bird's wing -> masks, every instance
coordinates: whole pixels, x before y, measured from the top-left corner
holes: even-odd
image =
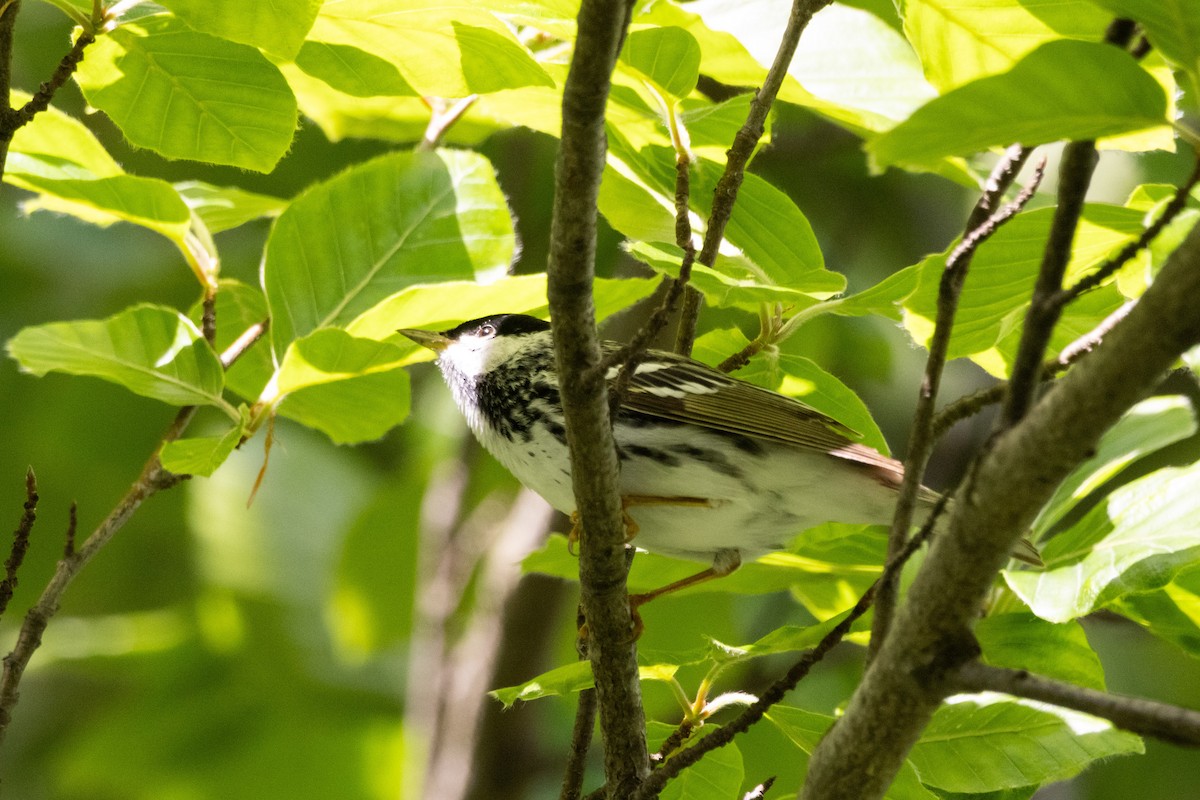
[[[649,351],[636,368],[622,402],[622,407],[629,411],[701,426],[714,430],[788,445],[815,452],[826,453],[873,468],[884,483],[898,485],[902,470],[899,463],[855,441],[857,433],[839,422],[802,402],[736,379],[696,361],[661,351]]]

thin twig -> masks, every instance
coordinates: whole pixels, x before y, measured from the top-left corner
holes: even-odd
[[[28,663],[39,646],[51,618],[57,613],[62,597],[76,576],[119,531],[144,501],[158,492],[175,486],[188,477],[171,473],[163,467],[159,457],[163,446],[180,438],[197,411],[195,405],[180,408],[137,478],[125,495],[86,540],[77,548],[74,543],[74,509],[64,556],[58,561],[55,572],[37,601],[26,615],[12,650],[3,660],[3,668],[0,674],[0,744],[4,739],[19,697],[18,689]],[[228,369],[266,331],[266,322],[254,325],[221,355],[221,363]]]
[[[69,52],[65,55],[57,66],[50,80],[40,84],[39,89],[21,109],[17,110],[14,118],[15,124],[13,131],[30,122],[36,114],[46,110],[58,89],[62,87],[75,71],[83,59],[85,49],[95,41],[95,36],[84,31],[77,38]]]
[[[69,509],[68,524],[64,542],[63,557],[69,559],[74,555],[76,548],[76,534],[78,522],[78,503],[73,501]]]
[[[658,796],[667,782],[698,761],[708,752],[728,744],[735,736],[748,730],[803,679],[824,656],[845,638],[855,622],[871,608],[878,589],[885,581],[898,574],[905,564],[930,537],[948,502],[947,497],[941,497],[919,532],[908,541],[902,551],[888,561],[880,577],[869,587],[842,621],[827,633],[815,647],[804,652],[801,657],[784,676],[776,681],[733,720],[667,760],[665,764],[653,772],[634,796],[632,800],[648,800]]]
[[[696,723],[689,719],[684,719],[677,727],[663,742],[658,750],[652,757],[652,761],[655,767],[662,764],[692,736],[696,728]]]
[[[911,427],[906,462],[889,536],[888,552],[890,557],[904,549],[915,511],[924,472],[933,448],[933,419],[942,376],[947,359],[960,295],[976,250],[986,240],[1032,196],[1043,174],[1044,162],[1039,164],[1030,183],[1012,203],[999,207],[1003,197],[1032,151],[1019,145],[1012,145],[995,167],[986,182],[984,191],[968,219],[962,242],[948,258],[940,280],[935,327],[928,346],[928,356]],[[898,584],[889,579],[881,586],[868,649],[868,661],[874,658],[887,638],[896,604]]]
[[[430,120],[421,140],[414,146],[417,151],[430,151],[437,147],[447,132],[466,112],[478,99],[478,94],[471,94],[452,103],[442,98],[435,98],[427,100],[432,112]]]
[[[742,800],[763,800],[768,792],[773,786],[777,779],[777,776],[770,776],[743,796]]]
[[[1041,380],[1046,381],[1056,377],[1084,356],[1093,351],[1120,320],[1126,317],[1136,304],[1137,300],[1130,300],[1114,311],[1093,329],[1064,347],[1057,357],[1046,361],[1042,364]],[[933,435],[936,440],[955,424],[980,412],[983,408],[1003,400],[1008,391],[1008,381],[1001,381],[995,385],[963,397],[949,404],[939,411],[933,422]]]
[[[12,597],[18,582],[18,573],[28,549],[30,536],[37,517],[37,506],[39,498],[37,490],[36,477],[31,466],[26,473],[26,499],[23,505],[23,513],[14,534],[8,558],[5,563],[5,577],[0,583],[0,616],[4,613]]]
[[[619,406],[635,373],[638,362],[650,343],[665,327],[690,279],[696,255],[693,243],[689,209],[690,189],[690,158],[684,150],[677,151],[676,166],[675,207],[676,211],[676,243],[683,252],[678,277],[664,281],[667,285],[661,301],[629,343],[606,356],[597,367],[606,374],[614,365],[619,365],[617,380],[609,388],[610,411],[614,412]]]
[[[1032,674],[1026,671],[1001,668],[974,661],[962,666],[958,675],[959,690],[967,692],[994,691],[1045,702],[1107,719],[1119,728],[1187,747],[1200,747],[1200,711],[1154,701],[1086,688]]]
[[[10,144],[16,129],[11,101],[12,62],[15,22],[20,9],[20,0],[15,0],[0,7],[0,177],[3,176]]]
[[[264,320],[249,327],[220,354],[219,358],[223,368],[227,370],[252,346],[269,330],[269,318]]]
[[[590,745],[595,724],[597,705],[595,689],[589,688],[581,691],[578,697],[578,703],[566,768],[560,793],[560,800],[577,800],[581,797],[586,765],[586,758]]]
[[[548,296],[576,503],[583,529],[579,563],[581,597],[587,616],[590,658],[598,700],[600,728],[603,738],[605,779],[614,797],[628,797],[650,771],[635,645],[628,640],[632,621],[626,585],[625,532],[618,487],[619,466],[612,437],[605,374],[596,369],[602,358],[596,331],[592,284],[594,280],[597,214],[596,206],[606,152],[605,113],[611,78],[632,12],[632,1],[582,0],[577,19],[578,35],[563,90],[561,139],[557,160],[548,267]]]
[[[1028,413],[1034,402],[1045,352],[1062,311],[1058,298],[1073,248],[1073,242],[1085,200],[1099,158],[1094,140],[1070,142],[1064,149],[1059,174],[1058,201],[1029,307],[1025,317],[1017,353],[1010,376],[1009,390],[998,424],[999,429],[1011,428]],[[1137,26],[1130,20],[1116,19],[1109,26],[1105,39],[1108,43],[1126,50]]]
[[[203,337],[210,345],[214,345],[217,333],[216,304],[216,294],[217,290],[215,286],[206,286],[202,303],[201,330]]]
[[[1189,178],[1178,188],[1170,201],[1159,216],[1147,227],[1135,241],[1129,243],[1096,270],[1069,287],[1061,290],[1055,296],[1053,301],[1061,307],[1066,305],[1085,293],[1099,286],[1129,261],[1137,253],[1148,246],[1186,206],[1191,190],[1200,179],[1200,157],[1198,157]]]
[[[708,268],[714,265],[748,162],[764,132],[766,119],[785,78],[802,33],[813,16],[833,0],[795,0],[775,58],[765,77],[762,85],[751,102],[746,121],[738,132],[728,153],[726,167],[714,190],[713,201],[698,262]],[[684,355],[690,355],[694,341],[702,295],[690,286],[684,297],[684,305],[676,339],[675,351]]]

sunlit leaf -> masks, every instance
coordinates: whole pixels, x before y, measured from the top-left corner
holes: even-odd
[[[1072,777],[1096,760],[1143,751],[1139,737],[1114,728],[1110,722],[1062,708],[1013,702],[1001,696],[973,696],[939,707],[909,756],[925,784],[952,792],[981,793],[1007,788],[1019,788]]]
[[[668,26],[631,31],[626,38],[621,55],[621,60],[653,82],[658,88],[675,98],[685,98],[696,86],[701,57],[700,47],[693,36],[680,27]]]
[[[1016,142],[1029,146],[1065,139],[1088,139],[1168,125],[1166,97],[1158,83],[1125,52],[1106,44],[1055,40],[1035,50],[1003,74],[978,79],[926,104],[901,124],[867,144],[875,164],[883,166],[900,163],[931,163],[946,156],[967,155]],[[1028,87],[1037,86],[1039,91],[1031,94]]]
[[[279,413],[326,433],[337,443],[361,442],[378,438],[407,417],[410,405],[408,373],[402,369],[404,350],[386,342],[356,338],[339,329],[330,328],[316,331],[291,343],[285,353],[269,391],[275,394],[262,398],[269,402],[280,402]]]
[[[400,96],[416,96],[417,92],[403,77],[393,64],[361,49],[345,45],[309,41],[303,45],[296,59],[296,65],[307,74],[319,79],[340,92],[357,97]]]
[[[553,85],[553,81],[499,19],[483,6],[459,5],[451,7],[425,0],[344,0],[323,5],[309,38],[313,41],[358,48],[390,62],[398,68],[405,81],[424,96],[461,97],[474,93],[487,93],[526,86]]]
[[[408,286],[452,279],[468,279],[486,271],[506,268],[513,255],[514,237],[507,205],[487,160],[477,154],[461,151],[391,153],[351,168],[303,193],[278,218],[268,240],[262,276],[272,318],[271,329],[275,352],[281,357],[290,342],[322,327],[346,325],[379,302]]]
[[[1083,629],[1077,622],[1058,624],[1046,622],[1031,614],[1022,612],[990,615],[977,621],[973,631],[982,649],[982,661],[995,666],[1023,670],[1099,690],[1105,689],[1104,673],[1099,657],[1089,644]]]
[[[1100,41],[1111,17],[1098,9],[1095,4],[1078,0],[937,0],[905,0],[899,4],[906,34],[921,57],[926,77],[941,90],[945,91],[985,76],[1003,72],[1040,45],[1063,37],[1091,41]]]
[[[192,437],[175,440],[166,444],[160,452],[160,459],[164,467],[173,473],[180,474],[208,476],[212,474],[231,454],[243,435],[243,428],[239,424],[220,436]]]
[[[1200,561],[1200,494],[1195,490],[1200,476],[1200,463],[1182,468],[1164,468],[1115,490],[1069,529],[1047,542],[1041,552],[1047,568],[1038,572],[1007,571],[1003,574],[1010,587],[1042,618],[1059,623],[1079,617],[1128,593],[1152,590],[1167,585],[1179,571]]]
[[[1080,465],[1065,479],[1045,506],[1034,524],[1035,531],[1042,534],[1064,517],[1079,501],[1117,475],[1126,467],[1143,456],[1189,436],[1196,432],[1197,424],[1190,402],[1183,396],[1161,396],[1146,400],[1130,409],[1121,420],[1102,436],[1092,456]]]
[[[167,14],[126,22],[95,42],[75,75],[89,103],[106,112],[135,146],[148,148],[168,158],[207,161],[266,172],[273,168],[290,146],[296,123],[296,100],[277,68],[255,48],[194,31]]]
[[[1095,0],[1095,4],[1123,18],[1135,20],[1143,26],[1147,37],[1156,50],[1181,69],[1188,78],[1188,86],[1193,107],[1200,99],[1200,38],[1195,34],[1200,28],[1200,5],[1192,0]]]
[[[107,319],[52,323],[25,328],[8,342],[7,351],[25,371],[40,376],[52,371],[97,377],[124,386],[137,394],[177,405],[216,405],[236,419],[240,417],[222,398],[223,374],[216,355],[192,322],[174,309],[150,305],[137,305]]]
[[[199,181],[186,181],[174,185],[175,190],[180,194],[187,206],[201,218],[210,233],[214,234],[235,228],[259,218],[276,216],[287,206],[287,201],[280,198],[249,192],[232,186],[217,186]]]
[[[1173,581],[1160,589],[1127,595],[1110,606],[1116,612],[1138,623],[1154,636],[1172,643],[1194,658],[1200,658],[1200,568],[1192,567],[1178,574]]]
[[[523,313],[545,318],[548,313],[545,272],[531,275],[508,276],[491,283],[456,281],[411,286],[381,301],[348,324],[347,330],[355,336],[378,339],[394,337],[398,328],[406,327],[429,328],[448,328],[466,320],[498,313]],[[597,279],[593,285],[597,319],[602,320],[652,293],[658,281],[639,279]]]
[[[590,662],[582,661],[555,668],[516,686],[497,689],[489,692],[491,696],[498,700],[506,707],[512,706],[518,700],[528,701],[545,697],[567,695],[592,687],[594,684]],[[672,680],[677,667],[667,664],[638,667],[640,680],[668,681]]]
[[[793,707],[777,704],[766,714],[766,718],[778,728],[800,751],[802,758],[806,761],[835,720],[833,717]],[[906,759],[884,795],[885,800],[936,800],[936,796],[923,786],[911,761]]]
[[[246,3],[241,0],[162,0],[161,4],[176,14],[195,30],[256,47],[282,59],[290,59],[295,57],[321,6],[321,0],[293,0],[285,4],[267,3]]]

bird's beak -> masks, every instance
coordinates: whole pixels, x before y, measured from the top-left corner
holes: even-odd
[[[399,329],[398,332],[416,343],[433,351],[439,353],[445,350],[450,345],[451,340],[442,333],[415,329]]]

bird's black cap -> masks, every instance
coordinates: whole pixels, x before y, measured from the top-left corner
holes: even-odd
[[[443,332],[448,339],[455,339],[466,334],[479,332],[483,327],[490,326],[495,330],[495,336],[508,336],[542,332],[550,330],[550,323],[544,320],[524,314],[497,314],[471,320],[464,322],[452,329]]]

